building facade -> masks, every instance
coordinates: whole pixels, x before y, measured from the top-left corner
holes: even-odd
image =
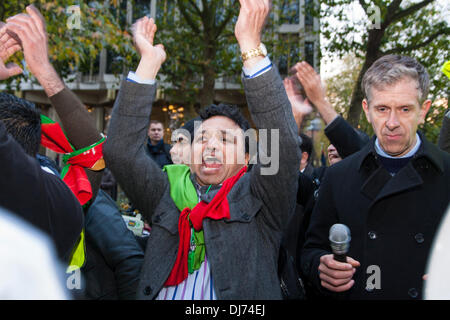
[[[320,67],[319,19],[313,16],[313,8],[318,6],[318,0],[279,0],[274,2],[274,6],[272,11],[273,31],[269,34],[284,45],[280,48],[276,45],[268,48],[272,60],[278,67],[282,75],[286,76],[290,68],[300,60],[305,60],[313,66],[318,72]],[[108,122],[121,80],[126,76],[127,70],[123,70],[121,75],[111,75],[109,65],[118,58],[110,55],[107,51],[103,49],[97,60],[96,70],[99,70],[98,74],[76,74],[66,79],[66,86],[77,94],[92,115],[99,130],[107,133]],[[171,131],[184,123],[185,119],[193,118],[195,114],[179,102],[171,101],[171,97],[159,90],[153,111],[152,118],[160,120],[165,124],[166,130],[165,140],[169,143]],[[169,6],[175,6],[175,0],[122,0],[123,20],[129,27],[136,18],[146,15],[155,18],[156,22],[163,16]],[[215,80],[214,101],[219,102],[231,103],[242,107],[243,113],[248,115],[240,81],[235,77],[231,79],[222,77]],[[21,83],[20,90],[15,93],[21,97],[33,102],[47,115],[54,120],[58,120],[56,113],[51,106],[41,86],[28,81]],[[231,0],[224,0],[223,7],[232,2]],[[47,155],[56,158],[52,152],[46,151]],[[159,81],[164,82],[164,75],[162,74]],[[201,7],[201,0],[197,3]]]

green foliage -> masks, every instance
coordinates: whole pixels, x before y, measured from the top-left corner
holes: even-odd
[[[132,39],[129,32],[121,26],[113,13],[118,10],[119,3],[115,1],[95,1],[47,0],[38,0],[33,3],[41,12],[46,20],[49,43],[49,57],[59,74],[63,77],[76,72],[80,72],[85,74],[98,71],[98,58],[102,49],[106,48],[116,56],[121,56],[124,64],[128,65],[138,60],[132,43]],[[12,15],[25,12],[25,7],[30,3],[14,1],[2,1],[0,8],[0,19],[3,20]],[[80,6],[80,29],[70,27],[68,23],[75,13],[68,10],[69,6]],[[23,59],[20,53],[15,56],[15,60],[20,63]],[[26,78],[29,76],[26,72],[22,77]]]
[[[392,0],[388,1],[372,0],[361,0],[357,3],[350,0],[321,0],[321,11],[315,13],[322,18],[321,27],[321,31],[327,42],[326,49],[331,56],[337,56],[341,58],[349,54],[361,59],[361,66],[368,59],[372,60],[386,54],[395,54],[408,55],[415,58],[426,67],[430,75],[431,82],[429,98],[434,101],[444,98],[448,98],[449,80],[439,71],[445,61],[449,60],[448,45],[448,37],[450,29],[445,19],[445,8],[441,7],[437,1],[429,0],[419,1],[410,1]],[[438,136],[440,124],[447,105],[434,104],[428,114],[426,122],[422,129],[430,140],[435,142]],[[350,107],[354,109],[361,108],[361,101],[350,102],[348,93],[350,88],[347,82],[339,81],[345,88],[338,90]],[[378,29],[372,29],[375,15],[375,11],[371,9],[376,6],[380,9],[380,25]],[[362,8],[363,16],[355,17],[355,6]],[[360,87],[354,87],[352,93],[352,97],[357,97],[360,92]],[[359,121],[360,126],[365,127],[364,120],[362,116]],[[357,77],[352,71],[351,76],[356,81]],[[359,119],[348,119],[357,123]],[[353,4],[353,10],[349,9]]]

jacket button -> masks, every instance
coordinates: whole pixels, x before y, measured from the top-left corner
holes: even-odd
[[[244,214],[242,217],[243,219],[247,221],[251,219],[250,218],[248,214]]]
[[[368,234],[368,235],[371,240],[375,240],[377,238],[377,234],[373,231],[370,231]]]
[[[147,296],[151,294],[152,290],[150,286],[146,286],[143,291],[144,295],[148,295]]]
[[[419,294],[417,290],[418,289],[412,288],[408,290],[408,295],[412,298],[417,298]]]
[[[419,233],[414,236],[414,237],[416,241],[416,242],[420,244],[424,242],[424,237],[422,233]]]
[[[160,215],[156,215],[153,220],[155,223],[158,223],[162,220],[161,219]]]

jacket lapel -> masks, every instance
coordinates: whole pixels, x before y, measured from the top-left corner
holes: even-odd
[[[392,177],[382,166],[379,166],[369,177],[364,183],[361,188],[361,192],[370,199],[374,200],[383,188]]]
[[[388,181],[375,198],[374,203],[385,197],[405,191],[421,185],[423,184],[423,180],[419,174],[412,165],[412,160],[407,165]],[[388,175],[387,171],[383,169]]]

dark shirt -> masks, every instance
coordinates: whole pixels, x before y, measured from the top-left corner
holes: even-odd
[[[170,145],[164,143],[162,139],[159,141],[157,145],[152,145],[152,144],[149,138],[147,141],[147,147],[150,154],[150,155],[155,162],[162,168],[166,165],[173,164],[173,163],[170,156]]]
[[[395,175],[397,173],[404,167],[405,167],[412,158],[413,157],[401,158],[387,158],[380,155],[378,155],[378,157],[380,161],[383,166],[391,175]]]

